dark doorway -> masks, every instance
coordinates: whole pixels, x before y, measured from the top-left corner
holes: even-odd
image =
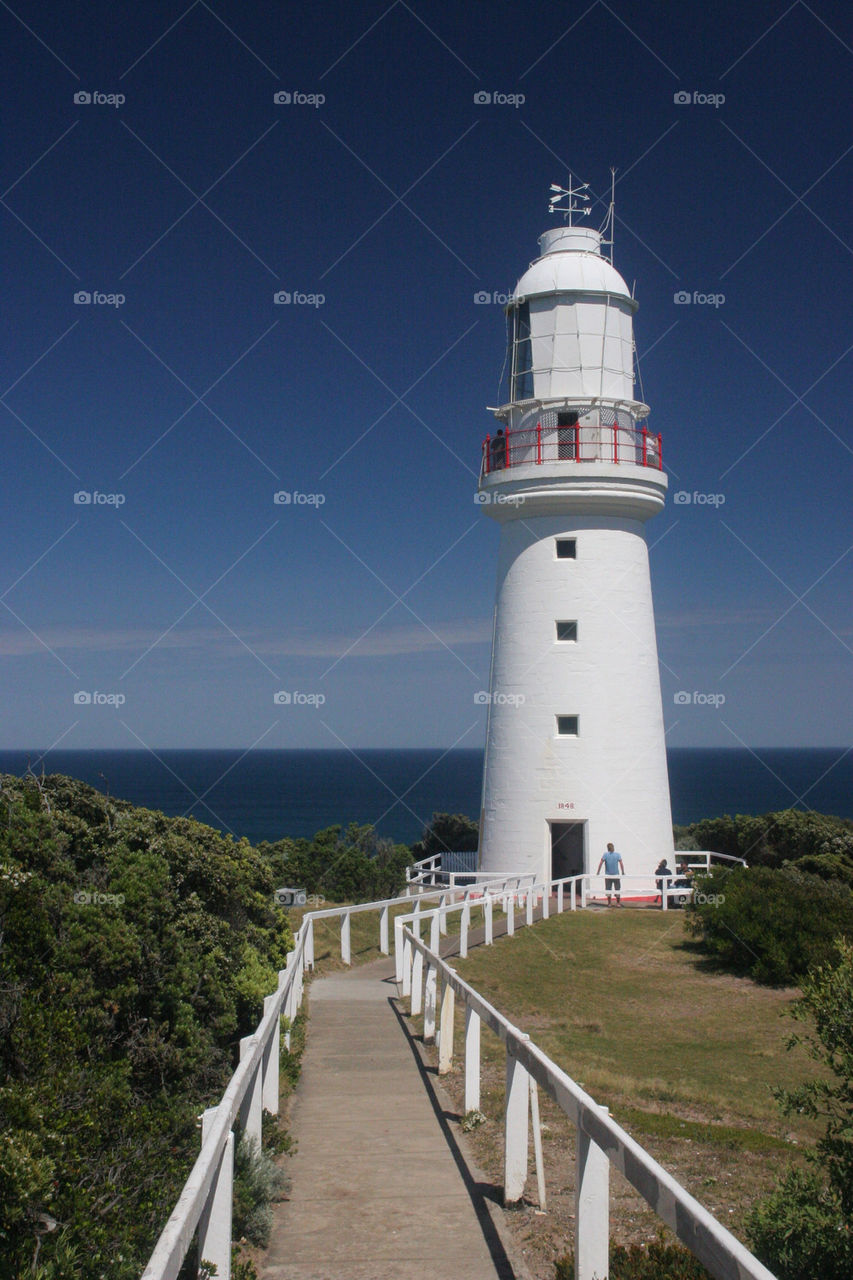
[[[583,874],[585,870],[584,862],[585,822],[551,822],[550,826],[551,834],[551,879],[563,879],[570,876]]]
[[[559,412],[557,420],[557,430],[558,460],[577,460],[579,456],[578,442],[579,434],[579,414],[575,412]]]

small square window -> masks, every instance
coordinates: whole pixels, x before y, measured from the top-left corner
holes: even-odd
[[[572,736],[577,737],[579,734],[579,717],[576,715],[557,715],[557,732],[558,736]]]
[[[559,559],[576,559],[576,539],[557,538],[556,543],[556,557]]]
[[[577,642],[577,622],[568,620],[556,620],[556,637],[558,642]]]

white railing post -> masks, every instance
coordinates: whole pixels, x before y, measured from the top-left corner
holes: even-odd
[[[506,903],[506,912],[507,936],[513,936],[515,931],[515,893],[508,895]]]
[[[431,914],[430,931],[430,939],[429,944],[430,950],[437,954],[439,953],[440,939],[440,911],[436,910]]]
[[[389,955],[389,906],[387,905],[381,909],[380,918],[380,952],[385,955]]]
[[[663,878],[661,881],[661,890],[662,908],[664,911],[668,910],[668,890],[671,882],[668,878]]]
[[[484,913],[485,945],[492,945],[493,941],[493,901],[490,892],[486,889],[483,905]]]
[[[466,892],[460,920],[460,947],[459,952],[460,958],[465,958],[468,954],[468,933],[470,925],[471,912],[470,905],[470,894]]]
[[[341,916],[341,957],[344,964],[351,965],[351,913],[348,911]]]
[[[404,967],[404,955],[403,926],[402,917],[397,917],[394,922],[394,932],[395,944],[394,948],[395,960],[395,978],[398,985],[402,985],[403,981]]]
[[[262,1137],[262,1097],[263,1085],[261,1063],[259,1063],[248,1086],[239,1110],[239,1124],[247,1138],[255,1139],[256,1144],[256,1153],[260,1153]],[[242,1037],[239,1043],[240,1061],[250,1054],[256,1043],[256,1036]]]
[[[413,948],[413,957],[410,996],[410,1015],[415,1016],[421,1013],[423,1000],[423,954],[418,948]]]
[[[279,1074],[280,1052],[280,1034],[281,1020],[279,1015],[263,1051],[262,1070],[263,1074],[262,1097],[262,1108],[273,1115],[279,1114]],[[264,998],[264,1016],[266,1016],[278,997],[274,994]]]
[[[562,914],[564,910],[564,885],[563,881],[560,881],[557,886],[557,910],[558,914]]]
[[[527,1176],[529,1141],[529,1087],[527,1071],[513,1055],[511,1048],[507,1043],[506,1054],[506,1084],[504,1130],[504,1206],[510,1206],[522,1199]]]
[[[287,1023],[287,1027],[285,1031],[285,1046],[289,1053],[291,1042],[292,1006],[291,1007],[292,989],[292,984],[284,1000],[284,1006],[283,1010]],[[293,966],[294,952],[289,952],[286,958],[286,969],[283,971],[279,971],[279,988],[284,986]]]
[[[447,1074],[452,1067],[454,1044],[455,998],[454,988],[445,982],[442,992],[440,1019],[439,1048],[439,1056],[438,1069],[439,1075]]]
[[[609,1159],[607,1153],[594,1143],[579,1123],[577,1130],[575,1276],[577,1280],[595,1280],[609,1273]],[[602,1112],[607,1113],[607,1107],[599,1107]]]
[[[550,882],[546,882],[543,887],[542,900],[542,919],[548,919],[550,914],[550,904],[551,884]]]
[[[446,935],[448,930],[446,917],[447,915],[447,895],[443,894],[439,899],[438,910],[439,930],[442,935]],[[437,950],[437,947],[432,949]]]
[[[424,1008],[424,1020],[423,1039],[424,1043],[429,1043],[435,1040],[437,997],[437,968],[429,959],[426,966],[426,974]]]
[[[207,1261],[215,1264],[217,1277],[221,1280],[230,1280],[233,1194],[234,1137],[232,1131],[226,1141],[207,1201],[200,1217],[198,1231],[198,1251],[199,1261]],[[202,1121],[202,1147],[214,1123],[217,1107],[204,1110]]]
[[[466,1002],[465,1016],[465,1112],[480,1110],[480,1015]]]
[[[306,935],[304,955],[305,967],[313,969],[315,961],[314,938],[314,923],[313,919],[309,919],[306,928]]]
[[[529,1074],[531,1126],[532,1127],[539,1207],[542,1212],[546,1212],[546,1194],[542,1137],[538,1099],[538,1086],[533,1076]]]
[[[531,887],[526,891],[525,900],[525,922],[527,926],[531,926],[533,922],[533,918],[534,896]]]
[[[587,877],[585,875],[581,880],[581,897],[580,904],[582,909],[586,909],[587,905],[587,893],[590,888]]]
[[[413,959],[413,950],[411,941],[407,936],[404,941],[403,952],[403,965],[401,986],[403,997],[410,996],[411,990]]]

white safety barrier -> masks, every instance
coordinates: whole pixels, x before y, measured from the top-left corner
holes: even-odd
[[[428,946],[414,929],[402,925],[401,948],[406,958],[401,988],[409,994],[411,1015],[423,1012],[424,1041],[438,1040],[440,1075],[451,1069],[454,1055],[454,1016],[457,1001],[461,1001],[465,1012],[464,1063],[465,1113],[480,1109],[480,1027],[483,1022],[504,1042],[506,1054],[506,1084],[503,1125],[504,1204],[511,1205],[522,1199],[527,1179],[531,1117],[539,1204],[545,1208],[545,1187],[537,1088],[541,1087],[576,1126],[575,1280],[598,1280],[609,1273],[609,1169],[613,1164],[717,1280],[775,1280],[773,1274],[610,1117],[606,1111],[524,1034],[473,989],[439,956],[435,940]]]
[[[340,919],[340,945],[342,962],[351,964],[351,916],[367,912],[379,912],[379,950],[389,955],[389,914],[392,908],[408,906],[412,898],[395,898],[374,902],[305,912],[285,969],[279,972],[277,991],[265,998],[263,1017],[253,1034],[240,1040],[240,1061],[218,1105],[205,1110],[202,1117],[202,1148],[140,1280],[175,1280],[197,1230],[199,1259],[216,1264],[218,1280],[230,1280],[234,1136],[235,1123],[260,1145],[263,1110],[279,1114],[279,1060],[281,1017],[286,1017],[285,1046],[290,1049],[290,1028],[301,1006],[304,992],[304,972],[314,968],[314,933],[316,920]],[[455,903],[460,891],[439,889],[418,894],[416,905],[436,900],[441,911],[465,904]],[[495,878],[496,887],[507,893],[523,893],[534,877],[513,875]]]

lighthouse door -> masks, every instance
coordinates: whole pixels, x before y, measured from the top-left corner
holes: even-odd
[[[585,831],[586,822],[550,822],[551,840],[551,879],[560,879],[584,873]]]

